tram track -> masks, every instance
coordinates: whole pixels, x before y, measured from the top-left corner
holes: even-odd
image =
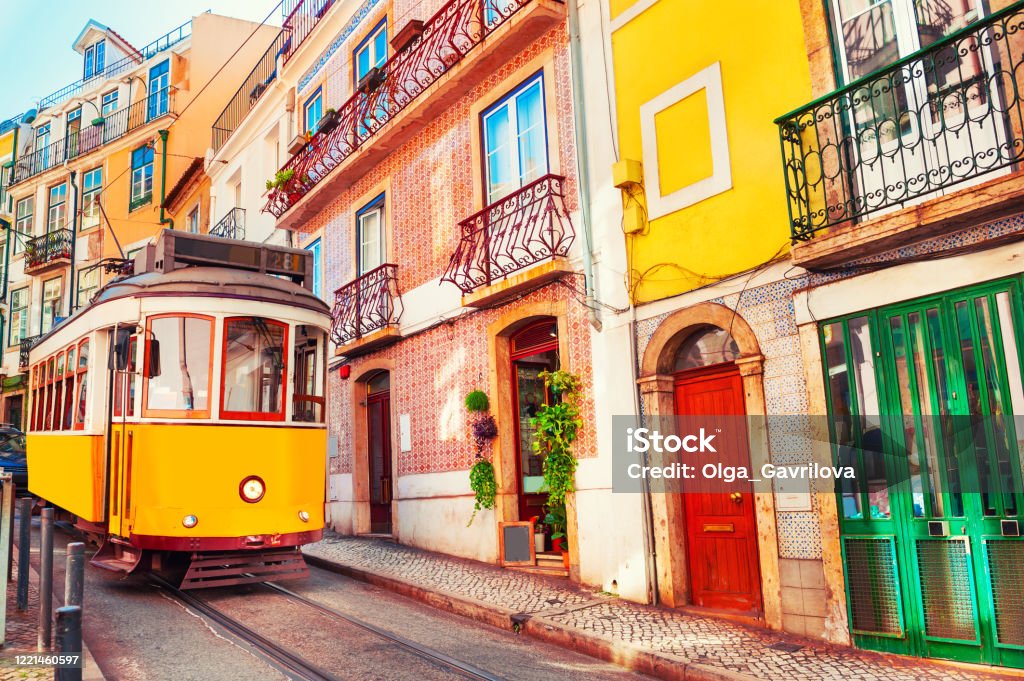
[[[331,673],[298,652],[263,635],[238,618],[224,612],[190,591],[183,591],[161,577],[153,575],[150,581],[169,595],[228,633],[291,679],[298,681],[339,681],[343,678]],[[424,645],[303,596],[277,584],[265,582],[257,585],[265,591],[287,600],[290,604],[304,608],[341,625],[356,628],[423,660],[439,670],[461,677],[481,681],[505,681],[505,679],[429,646]]]

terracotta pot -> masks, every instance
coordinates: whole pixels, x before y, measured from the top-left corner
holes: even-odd
[[[570,570],[570,560],[568,551],[562,550],[562,558],[563,566],[565,570]]]
[[[553,551],[559,552],[563,551],[563,542],[564,538],[560,537],[552,539],[552,547]]]

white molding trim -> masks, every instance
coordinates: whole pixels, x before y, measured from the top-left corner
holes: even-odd
[[[659,1],[657,0],[639,0],[615,17],[610,22],[610,34],[618,30],[641,14]]]
[[[731,171],[720,62],[716,62],[640,106],[640,116],[644,177],[648,207],[648,218],[652,220],[682,209],[732,188]],[[659,169],[657,133],[655,120],[656,115],[702,89],[705,89],[712,158],[712,175],[665,195],[661,195]],[[674,150],[678,153],[686,153],[685,150]]]

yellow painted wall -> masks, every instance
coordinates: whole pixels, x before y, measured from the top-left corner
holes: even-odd
[[[654,162],[643,157],[640,106],[713,64],[720,61],[733,188],[650,222],[641,234],[626,237],[636,302],[647,302],[675,295],[757,266],[780,252],[788,253],[789,223],[777,126],[773,119],[811,99],[811,87],[798,0],[659,0],[612,34],[613,61],[620,158]],[[669,192],[708,176],[711,171],[709,126],[704,92],[699,92],[655,116],[661,187],[644,187],[644,193]],[[633,4],[630,0],[612,0],[612,16],[617,16]]]
[[[0,161],[8,161],[12,156],[14,145],[14,129],[13,129],[1,135],[0,136]]]

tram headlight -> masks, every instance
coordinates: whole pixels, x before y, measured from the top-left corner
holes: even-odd
[[[310,516],[308,512],[304,510],[299,510],[298,515],[299,519],[303,522],[309,522]]]
[[[182,523],[184,527],[188,528],[192,528],[196,526],[198,522],[198,519],[195,515],[189,514],[182,519]]]
[[[255,503],[262,499],[265,493],[265,485],[263,480],[259,476],[247,476],[241,483],[239,489],[241,498],[248,503]]]

